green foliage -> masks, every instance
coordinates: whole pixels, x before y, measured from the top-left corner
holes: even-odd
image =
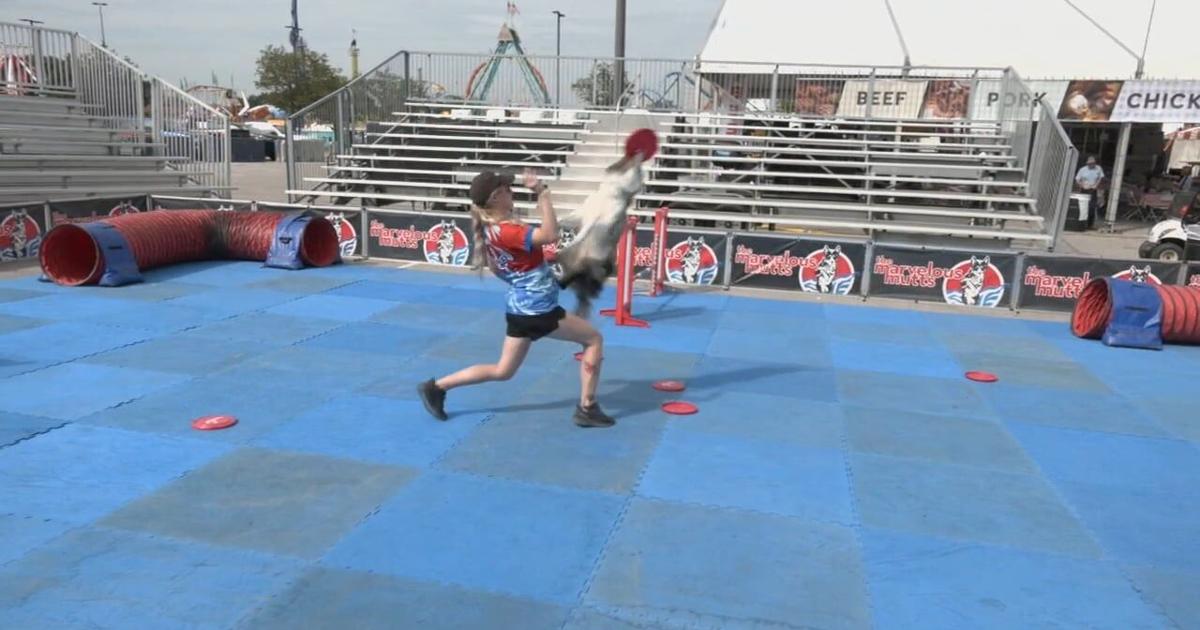
[[[584,103],[595,106],[611,106],[615,105],[617,91],[613,89],[615,84],[614,69],[611,63],[597,62],[593,68],[592,73],[575,81],[571,86],[578,99]],[[627,68],[622,92],[631,88],[633,84],[628,81],[628,70]]]
[[[257,64],[255,85],[262,91],[257,98],[288,111],[296,111],[341,87],[347,80],[338,69],[332,66],[327,55],[314,52],[305,48],[296,54],[280,46],[269,45],[261,51]]]

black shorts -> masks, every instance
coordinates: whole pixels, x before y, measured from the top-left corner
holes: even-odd
[[[506,313],[507,329],[507,337],[528,338],[535,341],[553,332],[559,327],[559,323],[566,315],[565,310],[560,306],[547,313],[536,315],[521,315]]]

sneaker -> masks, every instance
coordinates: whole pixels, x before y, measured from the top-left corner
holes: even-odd
[[[572,419],[577,426],[588,428],[595,427],[610,427],[615,424],[615,420],[604,413],[600,408],[598,404],[593,402],[590,406],[584,407],[578,404]]]
[[[441,389],[436,386],[435,379],[430,379],[418,385],[418,393],[427,411],[436,418],[443,421],[447,420],[448,417],[444,410],[444,404],[446,395],[446,391]]]

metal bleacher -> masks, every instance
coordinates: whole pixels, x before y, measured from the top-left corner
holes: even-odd
[[[799,114],[780,111],[781,77],[765,74],[755,90],[769,106],[764,110],[705,106],[702,101],[718,91],[713,82],[693,81],[692,104],[679,81],[668,85],[653,104],[627,108],[620,102],[638,89],[636,85],[615,104],[559,107],[536,103],[512,90],[478,102],[419,94],[384,103],[359,80],[293,115],[289,125],[296,130],[332,122],[336,137],[323,155],[288,163],[288,195],[294,200],[420,211],[466,211],[469,180],[481,170],[534,168],[550,183],[557,209],[570,212],[594,190],[606,167],[620,157],[626,135],[646,126],[660,133],[660,152],[646,168],[645,188],[637,198],[634,213],[647,218],[657,207],[669,207],[672,223],[731,230],[766,230],[868,238],[884,242],[984,246],[995,249],[1052,249],[1061,228],[1071,148],[1054,119],[1040,125],[1038,106],[1001,108],[978,118],[884,116]],[[460,75],[459,58],[402,52],[385,64],[384,78],[393,77],[420,61],[426,74],[443,80]],[[989,75],[1007,102],[1034,102],[1016,73],[1009,69]],[[533,196],[518,187],[516,209],[526,213],[534,208]],[[625,62],[628,72],[643,78],[656,75],[653,67]],[[587,68],[572,68],[570,85],[589,85]],[[850,69],[866,77],[880,70]]]
[[[696,115],[677,113],[570,111],[576,124],[558,124],[558,110],[469,108],[456,104],[412,103],[391,122],[374,124],[392,131],[368,131],[368,142],[352,144],[352,151],[338,154],[323,176],[303,178],[316,188],[287,191],[304,198],[445,210],[465,209],[468,180],[482,169],[536,168],[550,181],[558,209],[572,210],[593,190],[604,168],[617,159],[626,134],[640,126],[651,126],[660,132],[660,153],[647,168],[646,187],[637,200],[639,209],[670,207],[674,218],[700,226],[738,228],[769,224],[778,229],[818,230],[831,233],[989,239],[1010,243],[1045,242],[1048,238],[1042,216],[1033,210],[1024,175],[997,123],[862,120]],[[526,194],[518,194],[518,209],[531,209],[534,201]]]
[[[0,205],[153,193],[196,196],[229,190],[228,118],[156,78],[146,74],[74,32],[0,23],[0,56],[9,55],[8,72],[0,77]]]

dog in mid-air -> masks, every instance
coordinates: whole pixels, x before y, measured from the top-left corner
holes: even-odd
[[[560,226],[574,231],[576,238],[556,253],[556,261],[563,271],[558,280],[561,288],[570,288],[576,295],[579,302],[574,314],[586,318],[590,316],[592,303],[602,290],[605,280],[614,271],[617,246],[626,221],[627,212],[634,198],[643,187],[642,154],[635,153],[612,164],[606,169],[598,190],[587,198],[581,208],[560,218]]]

